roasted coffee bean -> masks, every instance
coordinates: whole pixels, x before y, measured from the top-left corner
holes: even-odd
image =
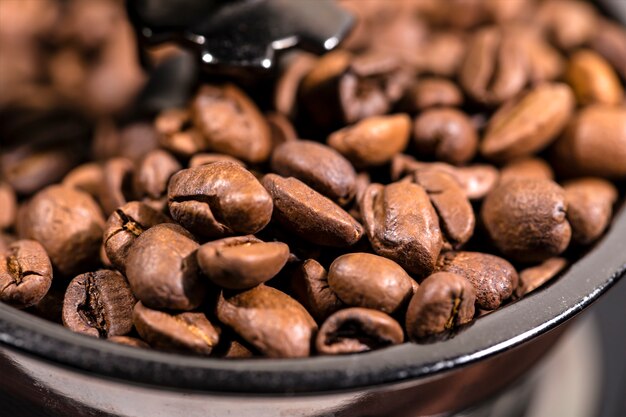
[[[75,332],[95,337],[106,338],[112,336],[121,336],[130,332],[133,326],[132,313],[136,301],[125,278],[117,272],[106,270],[101,270],[82,274],[73,279],[68,286],[64,297],[62,317],[64,326]]]
[[[427,158],[434,157],[438,160],[455,165],[463,164],[474,158],[478,145],[478,138],[477,133],[468,116],[458,110],[450,108],[429,109],[422,113],[416,118],[413,130],[413,141],[418,154]]]
[[[104,164],[103,171],[103,183],[100,189],[99,200],[105,215],[107,216],[114,212],[119,207],[125,204],[132,196],[132,182],[134,167],[131,160],[124,158],[114,158],[109,160]]]
[[[314,320],[303,306],[283,292],[262,284],[247,291],[232,294],[228,293],[221,293],[217,304],[216,313],[219,321],[225,324],[262,354],[269,357],[309,357],[312,338],[317,330],[317,326]]]
[[[11,228],[14,224],[17,212],[17,202],[15,193],[9,184],[0,182],[0,230],[7,229]]]
[[[228,84],[222,87],[203,85],[193,100],[191,107],[192,119],[206,140],[210,149],[217,152],[227,154],[250,163],[257,163],[265,161],[269,156],[271,149],[271,143],[269,127],[257,107],[243,92],[233,85]]]
[[[323,323],[316,337],[316,348],[318,353],[325,354],[343,354],[364,352],[402,343],[404,336],[402,328],[393,318],[377,310],[355,307],[339,310],[332,315]]]
[[[311,314],[318,322],[323,322],[328,316],[345,306],[335,293],[330,287],[328,281],[328,273],[320,263],[313,259],[308,259],[299,266],[292,277],[291,288],[295,298],[304,305]]]
[[[465,59],[461,67],[459,75],[460,82],[466,92],[476,101],[490,105],[499,104],[513,97],[523,89],[528,79],[527,63],[519,36],[516,36],[515,32],[495,27],[489,27],[479,30],[475,34],[469,43]]]
[[[482,309],[491,310],[498,308],[503,302],[509,298],[517,287],[519,278],[514,267],[504,259],[490,254],[475,252],[447,252],[442,255],[438,263],[438,270],[463,276],[471,283],[475,290],[477,306]]]
[[[10,244],[5,251],[0,251],[0,301],[18,308],[24,308],[32,306],[40,302],[49,290],[52,280],[53,274],[50,260],[43,247],[38,242],[31,240],[20,240]]]
[[[546,82],[560,79],[565,69],[566,64],[565,60],[556,48],[555,48],[541,36],[539,32],[531,28],[524,30],[520,28],[515,28],[517,35],[521,37],[521,47],[524,53],[526,61],[529,80],[531,84],[536,85]],[[499,0],[494,0],[499,3]]]
[[[343,303],[349,306],[369,308],[392,314],[404,306],[412,294],[411,278],[396,262],[383,257],[366,253],[350,253],[339,257],[332,262],[328,274],[328,283],[331,289]]]
[[[541,3],[536,15],[535,20],[553,42],[562,49],[572,49],[580,46],[589,41],[593,36],[596,30],[598,22],[597,13],[591,4],[580,0],[555,0]]]
[[[145,305],[151,308],[162,309],[191,310],[199,306],[204,299],[205,291],[205,286],[199,274],[196,258],[196,251],[199,245],[195,242],[187,231],[178,225],[170,224],[161,224],[153,227],[140,234],[130,248],[126,260],[125,268],[127,277],[134,294]]]
[[[199,131],[192,126],[190,113],[187,110],[174,108],[162,111],[155,120],[155,126],[156,130],[159,135],[159,144],[165,149],[177,155],[188,158],[200,152],[207,150],[209,146],[206,140]]]
[[[294,141],[299,139],[294,127],[286,116],[280,113],[268,113],[265,117],[269,127],[272,145],[272,149],[274,149],[285,142]]]
[[[417,184],[398,182],[385,186],[378,184],[372,184],[367,188],[361,205],[362,215],[366,231],[373,249],[378,254],[393,260],[409,272],[421,277],[428,276],[433,270],[443,244],[442,236],[437,215],[425,190]]]
[[[99,191],[104,183],[104,174],[101,164],[94,162],[90,162],[78,166],[69,172],[63,179],[62,184],[85,192],[95,198],[99,198]]]
[[[245,163],[235,158],[228,155],[223,154],[209,153],[202,153],[194,155],[190,160],[189,163],[189,168],[192,168],[217,162],[230,162],[235,163],[245,168]]]
[[[286,230],[309,242],[324,246],[344,247],[352,245],[361,239],[363,232],[363,227],[346,212],[330,200],[318,193],[296,178],[284,178],[274,174],[266,174],[262,182],[274,201],[274,207],[273,218]]]
[[[626,79],[626,30],[621,26],[607,20],[603,20],[598,25],[591,41],[592,48],[604,57],[623,78]]]
[[[475,219],[473,209],[464,191],[454,177],[448,173],[435,169],[423,169],[416,171],[413,176],[414,182],[422,187],[427,193],[433,206],[438,214],[441,227],[445,240],[454,248],[459,248],[469,240],[474,233]]]
[[[527,268],[521,271],[519,275],[519,284],[515,291],[515,296],[519,298],[538,288],[558,275],[567,265],[566,259],[557,257],[555,258],[550,258],[544,261],[539,265]]]
[[[298,52],[296,56],[292,57],[282,71],[276,83],[274,94],[274,109],[278,112],[289,117],[293,117],[297,106],[297,94],[299,86],[303,79],[316,65],[317,57],[311,54],[303,52]]]
[[[341,205],[349,203],[354,196],[355,190],[356,173],[350,163],[334,149],[319,143],[301,140],[284,143],[276,148],[271,157],[271,165],[272,171],[285,177],[294,177],[300,180],[315,190]]]
[[[483,204],[481,214],[483,222],[491,238],[499,250],[513,260],[523,262],[539,262],[562,253],[568,246],[571,236],[571,227],[566,218],[567,208],[567,202],[564,190],[555,183],[549,180],[525,179],[516,179],[501,184],[488,195]]]
[[[475,310],[474,304],[476,298],[474,289],[471,283],[461,275],[445,272],[438,272],[429,276],[422,282],[409,304],[405,323],[407,334],[413,342],[454,328],[470,322],[474,316]]]
[[[140,234],[158,224],[171,222],[171,220],[161,213],[142,203],[138,202],[130,202],[119,208],[109,217],[105,225],[103,241],[106,256],[109,261],[115,268],[124,273],[126,260],[130,248]]]
[[[567,217],[572,229],[572,238],[574,241],[584,245],[591,243],[600,237],[609,224],[612,214],[612,208],[617,199],[618,195],[617,189],[609,182],[605,180],[597,178],[583,178],[566,182],[563,187],[567,204]]]
[[[132,316],[133,322],[141,338],[154,348],[167,351],[205,355],[209,355],[218,343],[219,339],[219,332],[212,324],[203,313],[195,312],[188,312],[173,314],[151,309],[138,302],[134,308]]]
[[[394,155],[403,151],[408,143],[410,132],[410,118],[404,114],[395,115],[372,117],[363,120],[352,126],[346,127],[331,134],[327,141],[328,145],[335,149],[345,157],[357,167],[370,167],[384,164],[390,161]]]
[[[149,349],[150,347],[148,344],[141,340],[133,337],[125,336],[114,336],[106,339],[111,342],[123,345],[140,348]]]
[[[252,235],[227,238],[203,244],[197,251],[198,264],[209,280],[223,288],[237,290],[248,289],[265,282],[274,277],[285,265],[289,256],[289,247],[283,242],[263,242]]]
[[[406,91],[401,103],[402,107],[412,113],[425,110],[434,107],[453,107],[460,106],[463,102],[463,96],[459,88],[453,82],[444,78],[431,77],[420,79]]]
[[[172,176],[168,188],[169,210],[175,220],[194,233],[206,237],[220,237],[237,233],[255,233],[264,228],[270,220],[272,212],[272,202],[271,197],[255,177],[248,171],[237,164],[229,162],[216,162],[211,164],[182,170]]]
[[[134,180],[134,187],[136,195],[141,197],[146,196],[153,199],[158,199],[166,195],[168,181],[172,175],[183,168],[174,157],[166,151],[160,150],[153,150],[144,157],[135,171]]]
[[[500,172],[500,182],[503,183],[513,179],[527,178],[553,180],[554,178],[554,173],[549,164],[542,159],[533,157],[526,157],[524,158],[516,159],[510,162],[503,167]]]
[[[429,36],[419,49],[415,57],[417,61],[416,65],[418,69],[425,73],[448,77],[454,76],[458,71],[463,61],[466,51],[466,40],[461,34],[453,32],[442,31],[433,33]]]
[[[490,121],[484,138],[481,144],[481,152],[485,157],[495,160],[510,160],[517,157],[526,156],[541,150],[551,143],[564,128],[574,109],[574,96],[570,88],[566,84],[552,83],[547,83],[536,87],[526,94],[507,103],[496,112]]]
[[[586,175],[606,178],[621,179],[626,178],[626,125],[626,108],[596,105],[592,105],[582,109],[570,121],[564,133],[555,145],[554,162],[557,167],[557,171],[569,176],[577,176]]]
[[[624,100],[624,91],[620,83],[618,76],[608,62],[594,51],[585,49],[577,52],[571,56],[566,74],[566,78],[573,90],[580,105],[599,104],[614,105],[618,105]]]
[[[98,255],[102,239],[104,220],[100,209],[94,200],[86,193],[64,186],[55,185],[47,188],[36,194],[24,209],[22,219],[19,223],[18,232],[21,238],[37,240],[45,249],[55,269],[62,276],[68,277],[84,271],[97,263]]]

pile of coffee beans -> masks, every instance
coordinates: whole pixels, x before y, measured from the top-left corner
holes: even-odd
[[[92,160],[55,170],[21,145],[0,150],[3,176],[0,183],[0,301],[60,323],[74,332],[132,346],[224,358],[267,357],[300,357],[363,352],[409,341],[429,344],[452,336],[473,320],[517,300],[558,276],[603,235],[623,194],[626,177],[626,29],[604,18],[591,3],[575,0],[370,0],[348,0],[340,2],[358,16],[357,27],[341,48],[318,58],[300,52],[286,58],[277,80],[240,83],[205,78],[185,107],[164,109],[151,120],[132,123],[123,137],[98,128],[89,152]],[[64,173],[57,183],[48,172]]]

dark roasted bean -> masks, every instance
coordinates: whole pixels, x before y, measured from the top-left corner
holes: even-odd
[[[18,308],[24,308],[32,306],[40,302],[47,293],[51,285],[53,274],[50,260],[43,247],[38,242],[31,240],[20,240],[9,244],[5,251],[0,251],[0,301]]]
[[[103,171],[103,183],[100,189],[99,198],[104,214],[108,216],[112,213],[119,207],[125,204],[132,197],[132,181],[134,169],[132,161],[125,158],[114,158],[109,160],[104,164]]]
[[[308,259],[301,264],[291,280],[292,290],[295,298],[302,303],[315,319],[319,322],[323,321],[334,312],[345,306],[330,287],[328,281],[328,273],[320,263],[313,259]]]
[[[152,199],[158,199],[166,195],[168,182],[172,175],[183,168],[174,157],[165,151],[161,150],[154,150],[149,153],[142,159],[137,168],[134,175],[134,186],[135,192],[138,197],[146,196]]]
[[[624,91],[617,75],[611,66],[600,55],[593,51],[589,50],[581,50],[573,54],[570,59],[566,74],[566,79],[571,86],[575,94],[580,105],[598,104],[615,105],[619,105],[624,100]]]
[[[527,268],[521,271],[519,275],[519,284],[515,291],[515,294],[518,298],[523,296],[538,288],[559,274],[567,265],[567,261],[563,258],[557,258],[550,258],[544,261],[539,265]]]

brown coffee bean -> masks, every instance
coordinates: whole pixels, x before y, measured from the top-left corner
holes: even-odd
[[[301,264],[292,277],[291,284],[291,288],[295,298],[305,307],[318,322],[323,322],[328,316],[345,306],[342,302],[330,287],[328,281],[328,273],[320,263],[313,259],[308,259]]]
[[[188,127],[190,123],[190,115],[187,109],[170,108],[162,111],[155,119],[155,128],[157,133],[163,135],[170,135],[185,130],[185,127]]]
[[[593,37],[591,41],[592,48],[604,57],[621,76],[624,79],[626,79],[626,30],[620,25],[607,20],[603,20],[597,26]]]
[[[334,260],[330,267],[328,274],[328,283],[331,289],[339,298],[342,302],[349,306],[369,308],[392,314],[404,306],[412,294],[411,277],[395,262],[383,257],[366,253],[350,253],[341,256]]]
[[[361,206],[364,225],[371,244],[376,253],[393,260],[409,272],[421,277],[428,276],[434,268],[435,263],[443,244],[442,236],[437,215],[425,190],[417,184],[399,182],[384,186],[380,184],[372,184],[366,190]]]
[[[559,274],[567,265],[567,260],[563,258],[550,258],[544,261],[539,265],[527,268],[521,271],[519,275],[519,284],[515,291],[515,296],[519,298],[529,293],[545,284]]]
[[[617,179],[626,178],[626,125],[626,108],[595,105],[582,108],[570,121],[563,135],[555,144],[554,161],[558,172],[570,176],[577,176],[586,175]]]
[[[158,224],[171,222],[171,220],[161,213],[142,203],[138,202],[130,202],[119,208],[109,217],[105,225],[103,241],[106,256],[109,261],[115,268],[124,273],[126,260],[130,248],[140,234]]]
[[[174,108],[165,110],[160,113],[155,120],[155,128],[159,135],[159,144],[165,149],[177,155],[187,158],[191,157],[199,152],[207,150],[209,146],[206,140],[198,129],[194,128],[191,123],[191,117],[188,110]]]
[[[461,275],[445,272],[438,272],[429,276],[422,282],[409,304],[406,316],[405,328],[410,339],[416,341],[454,328],[470,322],[473,318],[475,310],[474,304],[476,298],[474,289],[471,283]]]
[[[523,89],[528,79],[527,63],[519,36],[512,31],[495,27],[488,27],[477,31],[469,43],[466,55],[459,74],[460,82],[465,91],[476,101],[491,105],[499,104],[513,97]]]
[[[193,353],[203,355],[209,355],[218,343],[219,339],[219,332],[212,324],[203,313],[195,312],[188,312],[173,314],[151,309],[138,302],[134,308],[132,316],[134,325],[142,339],[146,341],[151,347],[166,351],[185,353]]]
[[[17,201],[15,193],[11,186],[8,184],[0,181],[0,230],[4,229],[8,229],[12,227],[15,221],[17,213]]]
[[[277,112],[289,117],[293,117],[297,106],[297,94],[300,84],[304,77],[316,66],[317,57],[311,54],[303,52],[299,52],[292,58],[291,58],[283,68],[277,81],[274,93],[274,107]]]
[[[410,132],[410,118],[404,114],[395,115],[372,117],[363,120],[352,126],[346,127],[331,134],[327,141],[328,145],[335,149],[345,157],[357,167],[370,167],[384,164],[390,161],[394,155],[403,151],[408,143]]]
[[[5,251],[0,251],[0,301],[18,308],[25,308],[35,305],[40,302],[49,290],[53,275],[50,260],[43,247],[38,242],[31,240],[20,240],[9,244]]]
[[[567,217],[572,229],[572,238],[574,241],[584,245],[591,243],[600,237],[609,224],[612,214],[612,208],[618,197],[618,192],[614,185],[607,181],[602,179],[589,177],[578,179],[567,182],[563,185],[567,204]]]
[[[281,242],[263,242],[252,235],[227,238],[203,244],[197,251],[198,264],[209,280],[223,288],[237,290],[248,289],[271,279],[281,270],[286,263],[289,256],[289,247]]]
[[[478,145],[477,133],[468,116],[458,110],[450,108],[429,109],[422,113],[416,118],[413,130],[413,140],[417,151],[420,156],[433,157],[440,161],[447,162],[454,165],[464,164],[473,158],[476,152]]]
[[[105,215],[108,216],[132,198],[132,183],[134,168],[132,161],[125,158],[114,158],[107,161],[103,167],[103,183],[100,189],[99,200]]]
[[[255,177],[248,171],[237,164],[229,162],[216,162],[211,164],[182,170],[172,176],[168,188],[169,210],[175,220],[194,233],[206,237],[220,237],[236,233],[248,234],[257,232],[265,227],[270,220],[272,212],[272,202],[271,197]]]
[[[285,142],[294,141],[298,139],[297,133],[294,127],[287,117],[280,113],[268,113],[265,117],[269,127],[272,145],[272,149],[274,149]]]
[[[85,192],[95,198],[98,198],[100,190],[104,183],[103,169],[100,163],[90,162],[78,166],[69,172],[63,179],[62,184]]]
[[[573,90],[580,105],[598,104],[615,105],[619,105],[624,98],[624,91],[620,83],[618,76],[610,65],[602,56],[591,50],[584,49],[578,51],[571,56],[566,74],[566,78]]]
[[[441,227],[445,240],[454,248],[459,248],[469,240],[474,233],[475,219],[473,209],[464,191],[454,177],[447,173],[440,170],[427,168],[415,171],[413,178],[415,183],[421,186],[427,193],[433,206],[438,214]]]
[[[505,300],[509,299],[518,285],[519,277],[514,267],[504,259],[490,254],[475,252],[447,252],[440,257],[438,264],[439,270],[460,275],[464,277],[471,283],[475,290],[477,306],[483,309],[490,310],[498,308]]]
[[[555,0],[541,3],[534,19],[543,29],[551,40],[559,47],[563,49],[572,49],[582,45],[590,40],[593,36],[596,30],[598,22],[597,14],[592,4],[578,0]]]
[[[321,327],[316,338],[316,348],[318,353],[330,355],[339,354],[357,353],[364,352],[402,343],[404,339],[403,331],[399,323],[386,314],[377,310],[355,307],[339,310],[329,317]]]
[[[296,301],[283,292],[262,284],[249,290],[233,294],[221,293],[217,304],[216,313],[219,320],[226,325],[266,357],[305,357],[309,355],[312,338],[317,329],[315,322],[306,310]]]
[[[554,180],[554,173],[549,164],[542,159],[533,157],[526,157],[513,160],[503,167],[500,172],[500,182],[503,183],[510,180],[524,178]]]
[[[125,268],[128,280],[135,296],[147,306],[151,308],[162,309],[191,310],[199,306],[205,296],[205,286],[200,278],[196,258],[196,251],[199,245],[192,239],[190,234],[180,226],[172,224],[159,224],[141,233],[129,250],[126,260]]]
[[[425,78],[421,78],[407,90],[402,100],[401,105],[409,112],[413,113],[435,107],[455,107],[460,106],[463,102],[463,96],[459,88],[451,81],[444,78],[430,77]]]
[[[36,194],[24,209],[22,219],[18,227],[18,231],[21,238],[36,240],[42,244],[50,258],[52,264],[59,275],[68,277],[81,272],[96,264],[103,234],[104,220],[100,209],[96,203],[88,194],[68,187],[55,185],[47,188]]]
[[[74,278],[67,287],[63,303],[62,319],[64,326],[75,332],[95,337],[106,338],[110,336],[121,336],[130,332],[133,326],[132,313],[136,301],[125,278],[117,272],[106,270],[100,270],[95,272],[85,273]]]
[[[228,155],[223,154],[209,153],[201,153],[195,155],[190,159],[189,164],[189,168],[194,168],[199,166],[206,165],[216,162],[230,162],[235,163],[245,168],[246,164],[239,160]]]
[[[491,238],[499,250],[511,259],[521,262],[539,262],[562,253],[568,246],[571,235],[571,227],[566,218],[567,204],[564,190],[554,182],[548,180],[526,179],[516,179],[501,184],[488,195],[482,206],[481,217]]]
[[[271,143],[269,127],[257,107],[243,92],[233,85],[228,84],[222,87],[203,85],[198,92],[191,105],[191,114],[194,122],[206,140],[210,149],[217,152],[227,154],[250,163],[257,163],[265,161],[269,156],[271,149]]]
[[[123,345],[140,348],[149,349],[150,347],[148,344],[141,340],[133,337],[123,336],[114,336],[106,339],[111,342]]]
[[[174,157],[166,151],[160,150],[155,150],[148,153],[140,162],[135,172],[134,179],[134,184],[135,194],[142,197],[146,196],[153,199],[158,199],[166,195],[168,181],[173,174],[182,169],[182,167]]]
[[[346,212],[330,200],[318,193],[296,178],[284,178],[274,174],[268,174],[263,177],[262,182],[274,201],[274,207],[273,218],[288,231],[305,240],[319,245],[341,247],[349,246],[359,241],[363,234],[363,227]]]
[[[315,190],[341,205],[345,205],[351,201],[355,193],[356,172],[350,163],[334,149],[316,142],[300,140],[285,143],[277,147],[271,156],[271,167],[274,172],[285,177],[294,177],[300,180]]]
[[[481,153],[487,158],[497,160],[510,160],[517,157],[526,156],[541,150],[551,143],[564,128],[574,109],[574,97],[572,91],[567,85],[558,83],[546,83],[536,87],[521,97],[517,98],[506,104],[496,112],[490,121],[484,138],[481,145]]]
[[[417,68],[424,73],[447,77],[451,77],[457,74],[465,56],[467,47],[466,45],[467,41],[460,33],[445,31],[431,33],[426,40],[415,54],[416,64]]]
[[[532,28],[525,29],[515,28],[517,35],[521,37],[521,47],[524,53],[527,64],[528,77],[531,84],[536,85],[549,81],[553,81],[560,79],[565,69],[566,62],[557,49],[548,43],[537,31]]]

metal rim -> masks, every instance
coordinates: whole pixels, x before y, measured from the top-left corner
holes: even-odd
[[[233,393],[279,394],[284,393],[309,393],[350,389],[427,377],[472,363],[512,348],[550,330],[574,316],[588,306],[626,273],[626,205],[623,205],[606,235],[588,254],[572,265],[566,273],[546,288],[541,289],[493,314],[482,317],[450,339],[444,342],[420,345],[407,343],[373,352],[355,355],[298,359],[266,359],[232,360],[193,357],[142,350],[103,341],[74,333],[62,327],[0,303],[0,342],[13,349],[81,371],[127,381],[178,389]]]

